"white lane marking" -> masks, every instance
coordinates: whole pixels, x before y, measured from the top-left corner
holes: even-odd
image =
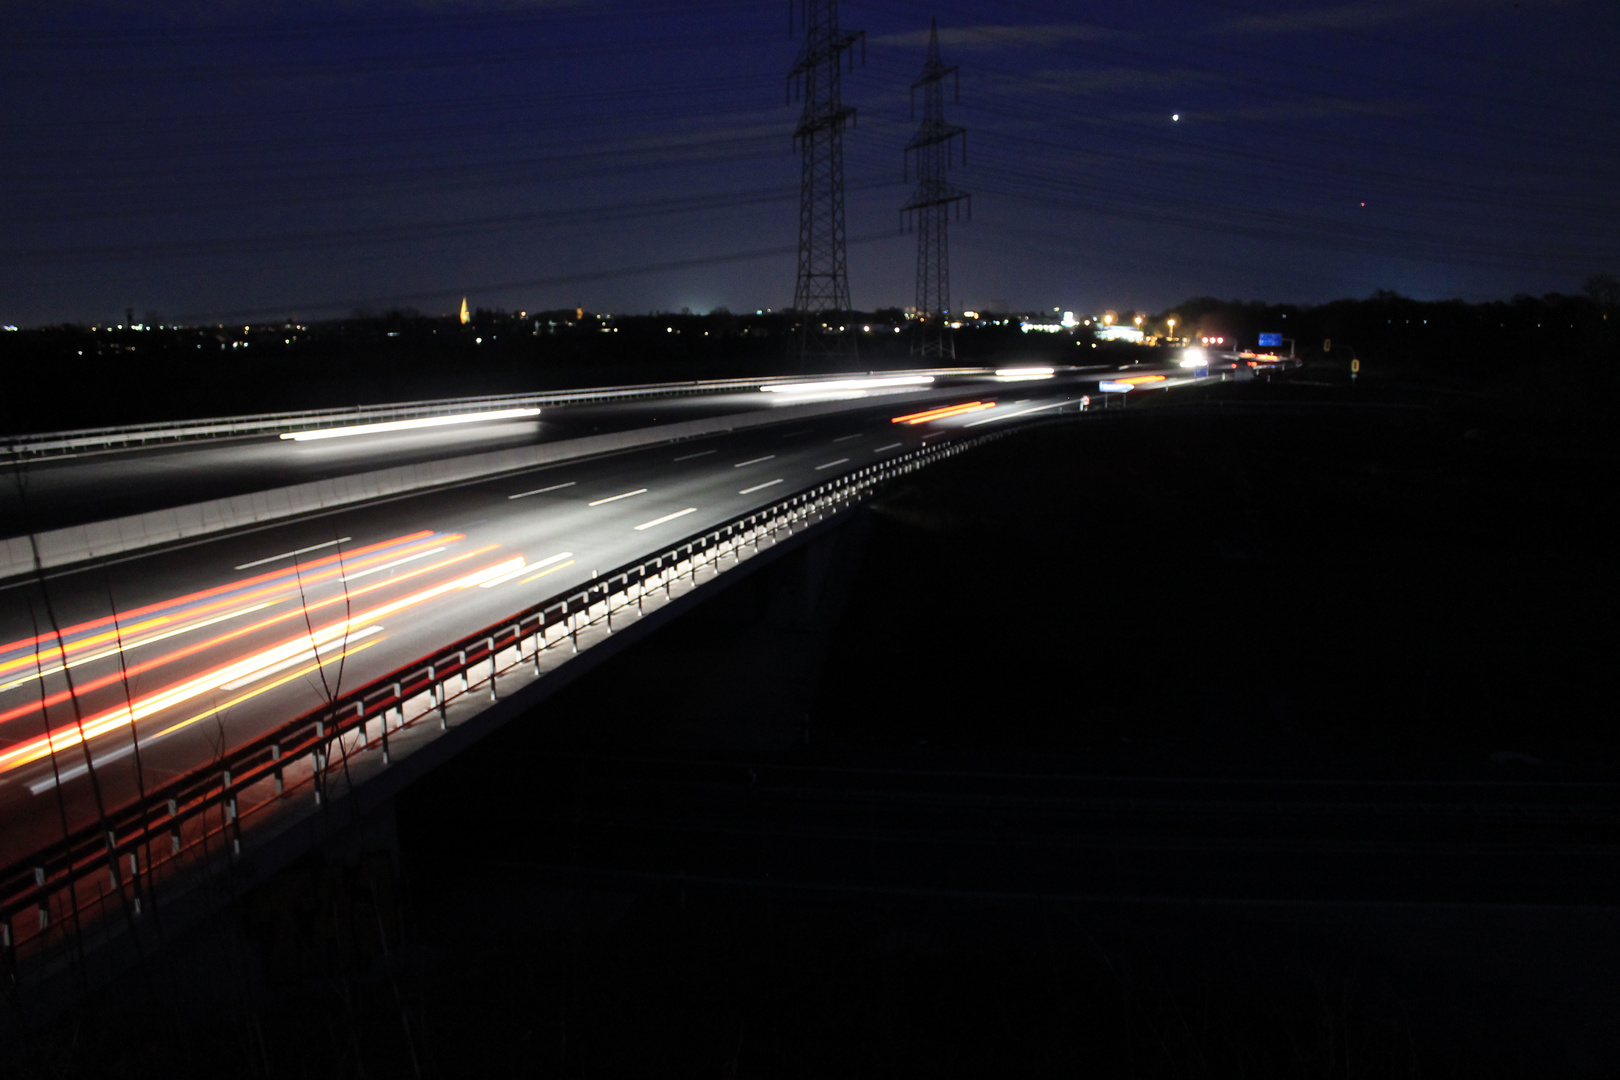
[[[877,448],[872,452],[877,453],[881,453],[898,448],[903,444],[898,442]]]
[[[575,486],[576,482],[568,482],[556,484],[551,486],[507,496],[509,500],[517,499],[534,495],[558,490],[570,487]]]
[[[767,455],[765,456],[734,464],[732,468],[740,468],[746,466],[763,462],[774,459],[775,455]]]
[[[782,478],[778,478],[771,481],[753,486],[739,491],[740,495],[747,495],[784,482]]]
[[[549,574],[566,568],[575,564],[576,560],[572,559],[568,559],[565,561],[548,567],[531,576],[523,578],[519,583],[522,584],[527,584]]]
[[[490,588],[541,568],[565,560],[572,560],[573,552],[563,552],[535,563],[524,563],[503,573],[479,582],[479,588]]]
[[[442,552],[447,549],[447,546],[440,546],[435,548],[395,560],[376,567],[341,577],[339,581],[346,583],[394,568],[407,563]]]
[[[342,652],[349,644],[382,631],[382,625],[373,625],[325,643],[318,647],[306,650],[267,666],[250,672],[230,682],[222,684],[221,688],[231,691],[242,689],[264,678],[310,660],[317,659],[320,652]]]
[[[790,438],[809,433],[813,429],[804,429],[784,434],[781,438],[785,439]]]
[[[970,427],[998,420],[1004,420],[1034,413],[1061,406],[1068,403],[1067,400],[1007,414],[1003,414],[967,423],[963,427]]]
[[[834,444],[862,437],[860,432],[832,439]]]
[[[820,471],[840,464],[847,463],[850,459],[846,458],[842,458],[815,467],[815,471]]]
[[[609,503],[648,492],[649,489],[644,488],[589,502],[587,505],[593,507]]]
[[[679,462],[716,453],[716,448],[703,451],[678,457],[672,460]]]
[[[336,540],[306,547],[235,566],[234,570],[243,570],[266,564],[281,559],[299,555],[350,541],[353,537],[344,537]]]
[[[633,527],[637,531],[641,531],[673,520],[694,512],[698,508],[687,508],[641,524]]]

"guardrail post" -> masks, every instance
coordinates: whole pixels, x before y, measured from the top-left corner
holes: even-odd
[[[115,833],[111,830],[107,830],[104,835],[108,861],[109,883],[109,888],[114,891],[120,890],[120,880],[116,854],[116,842]]]
[[[49,899],[48,895],[42,892],[38,904],[38,928],[42,931],[48,927],[50,918]],[[34,871],[34,879],[36,887],[43,890],[46,883],[46,872],[44,867],[35,866]]]
[[[178,804],[176,799],[170,798],[167,802],[168,812],[171,824],[170,832],[171,846],[171,855],[177,855],[181,852],[182,840],[180,825],[178,819]]]
[[[497,665],[495,645],[495,639],[492,635],[486,642],[490,670],[489,679],[490,701],[498,701],[497,680]]]
[[[274,788],[276,796],[281,797],[284,793],[284,776],[283,769],[280,763],[282,754],[280,743],[275,743],[270,746],[271,759],[275,766],[273,770]]]
[[[446,695],[443,684],[438,680],[436,672],[436,665],[430,664],[428,668],[429,689],[430,697],[436,705],[441,719],[441,730],[447,730]]]
[[[232,832],[231,841],[233,854],[240,855],[241,849],[240,841],[241,833],[238,817],[238,808],[236,795],[232,790],[232,777],[229,769],[223,769],[222,774],[222,791],[225,795],[224,807],[226,825]]]

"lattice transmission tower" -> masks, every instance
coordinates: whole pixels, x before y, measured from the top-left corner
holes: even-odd
[[[853,121],[857,110],[841,103],[841,73],[847,56],[852,71],[856,44],[860,43],[864,60],[864,31],[842,31],[838,25],[838,0],[799,0],[799,26],[804,38],[804,46],[788,77],[790,97],[796,91],[804,104],[794,140],[802,155],[800,219],[797,279],[793,306],[799,318],[796,346],[802,355],[855,359],[857,348],[853,325],[841,332],[838,322],[824,328],[829,312],[847,312],[852,308],[847,272],[842,134],[845,124]],[[790,0],[790,33],[793,28],[793,8]]]
[[[916,306],[920,324],[912,339],[911,355],[927,359],[955,359],[954,340],[949,327],[950,291],[948,225],[953,205],[959,221],[963,203],[971,209],[970,195],[949,185],[946,175],[951,165],[951,142],[960,136],[961,160],[965,164],[965,128],[945,122],[943,83],[947,77],[957,77],[958,68],[941,61],[936,18],[932,25],[927,59],[921,77],[912,85],[913,116],[919,90],[923,98],[923,120],[904,152],[908,170],[914,159],[918,185],[902,209],[902,222],[911,221],[918,236]],[[959,76],[955,95],[959,101]]]

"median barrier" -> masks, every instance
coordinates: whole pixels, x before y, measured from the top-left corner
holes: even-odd
[[[0,556],[0,580],[235,529],[555,463],[835,413],[850,409],[848,400],[772,407],[749,413],[687,421],[419,463],[310,482],[37,533],[38,561],[25,536],[8,540]],[[962,396],[959,388],[905,393],[907,402],[924,402]]]

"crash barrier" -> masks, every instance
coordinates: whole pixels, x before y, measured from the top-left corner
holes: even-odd
[[[319,807],[411,750],[400,741],[452,727],[451,707],[474,700],[491,701],[531,681],[640,614],[853,506],[888,481],[1055,417],[1051,413],[1034,421],[912,451],[840,476],[602,575],[583,588],[545,599],[228,752],[186,775],[154,786],[139,799],[0,872],[0,952],[14,986],[21,969],[67,954],[95,922],[112,934],[111,915],[136,924],[146,917],[157,881],[240,855],[245,823],[302,799],[304,811]],[[1058,412],[1080,409],[1076,401]]]
[[[757,412],[706,418],[393,467],[181,506],[0,540],[0,579],[12,577],[234,529],[569,460],[768,425],[847,410],[847,400],[769,407]],[[957,389],[914,391],[907,398],[920,401],[961,394]]]
[[[82,452],[139,447],[156,443],[271,434],[280,432],[525,407],[544,407],[615,402],[649,398],[726,393],[786,381],[782,376],[689,381],[515,394],[465,397],[410,402],[253,414],[231,417],[180,420],[10,436],[0,441],[0,461],[30,461]],[[885,375],[954,374],[981,373],[988,369],[961,368],[889,372]]]

